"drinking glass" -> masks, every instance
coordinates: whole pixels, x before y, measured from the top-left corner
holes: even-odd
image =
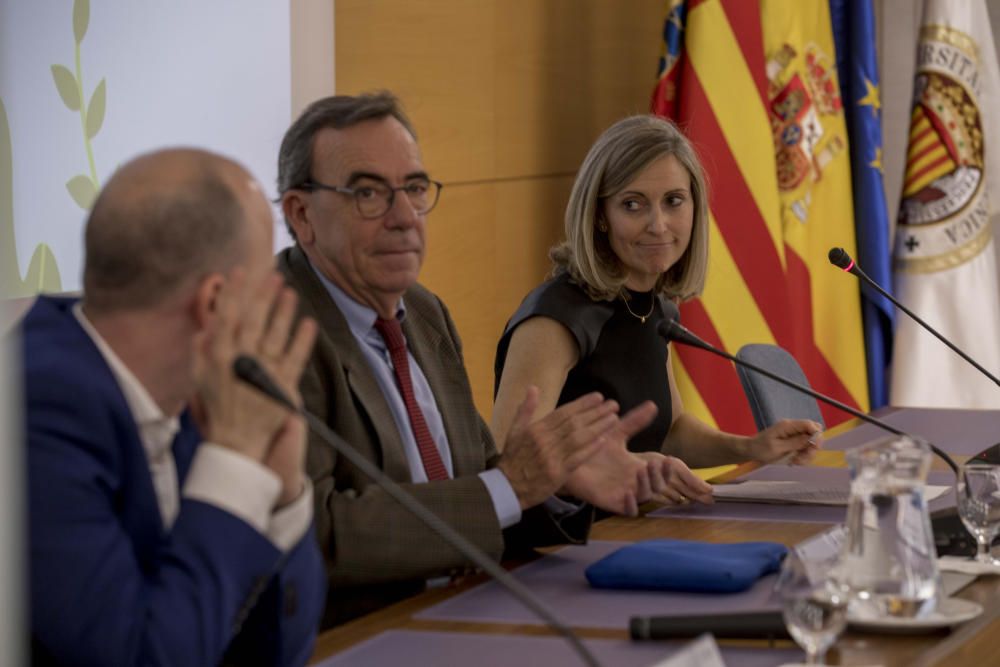
[[[957,483],[956,491],[959,514],[964,525],[977,541],[976,561],[985,564],[1000,565],[1000,561],[993,558],[990,552],[992,542],[1000,527],[1000,466],[976,462],[969,462],[961,467]]]
[[[848,590],[839,578],[837,567],[829,562],[808,562],[796,550],[792,550],[785,558],[774,589],[782,601],[784,621],[789,633],[799,646],[806,651],[806,665],[824,665],[824,655],[844,630],[847,622]]]

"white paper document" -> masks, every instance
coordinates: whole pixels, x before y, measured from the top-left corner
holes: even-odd
[[[799,504],[847,506],[851,489],[847,486],[818,486],[814,484],[792,481],[777,481],[749,480],[742,482],[717,485],[712,489],[715,499],[721,501],[784,504]],[[947,492],[950,487],[927,485],[925,489],[925,500],[929,502]]]
[[[714,638],[711,634],[706,633],[691,641],[662,661],[656,663],[651,667],[726,667],[720,650]]]

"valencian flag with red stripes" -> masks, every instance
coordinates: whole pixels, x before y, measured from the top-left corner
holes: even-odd
[[[778,344],[796,357],[814,388],[861,410],[869,408],[858,289],[827,262],[827,251],[836,245],[856,254],[849,151],[827,2],[818,0],[670,0],[660,81],[651,108],[676,120],[698,150],[708,176],[710,192],[710,257],[707,282],[702,296],[681,306],[682,317],[687,327],[711,343],[733,352],[748,343]],[[736,375],[729,363],[696,349],[674,346],[674,370],[685,409],[726,431],[751,434],[755,427]],[[846,420],[847,414],[822,406],[828,426]]]

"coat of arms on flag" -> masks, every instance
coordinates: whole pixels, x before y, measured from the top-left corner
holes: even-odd
[[[797,71],[794,67],[796,52],[792,45],[785,43],[767,62],[770,102],[769,112],[774,135],[779,189],[784,192],[795,190],[809,177],[810,182],[819,181],[826,164],[847,146],[839,135],[826,136],[821,117],[842,113],[842,105],[832,60],[815,44],[811,43],[806,46],[803,71]],[[800,222],[805,222],[808,216],[808,191],[803,198],[793,200],[789,207]]]
[[[949,27],[936,25],[924,28],[918,64],[921,69],[916,78],[906,169],[895,251],[897,269],[917,271],[933,271],[955,266],[980,253],[990,239],[989,208],[983,185],[983,136],[980,111],[977,102],[979,94],[979,71],[975,46],[965,35]]]
[[[981,1],[955,3],[927,0],[918,48],[906,170],[894,247],[895,282],[898,298],[993,374],[1000,372],[1000,293],[991,219],[1000,182],[996,152],[1000,139],[1000,127],[994,115],[984,112],[1000,103],[1000,79],[986,7]],[[996,408],[999,395],[994,384],[909,320],[900,319],[897,326],[892,372],[891,401],[892,405],[968,408]]]

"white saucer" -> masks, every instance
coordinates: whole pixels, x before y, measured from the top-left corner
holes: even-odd
[[[947,598],[939,602],[937,609],[927,616],[911,618],[907,617],[898,617],[870,618],[860,619],[848,613],[848,621],[852,628],[865,631],[899,634],[916,634],[943,628],[954,626],[979,616],[983,610],[982,606],[977,603],[959,598]]]
[[[942,571],[948,571],[976,575],[1000,575],[1000,561],[991,564],[985,563],[980,563],[970,558],[951,556],[946,556],[938,558],[939,569]]]

